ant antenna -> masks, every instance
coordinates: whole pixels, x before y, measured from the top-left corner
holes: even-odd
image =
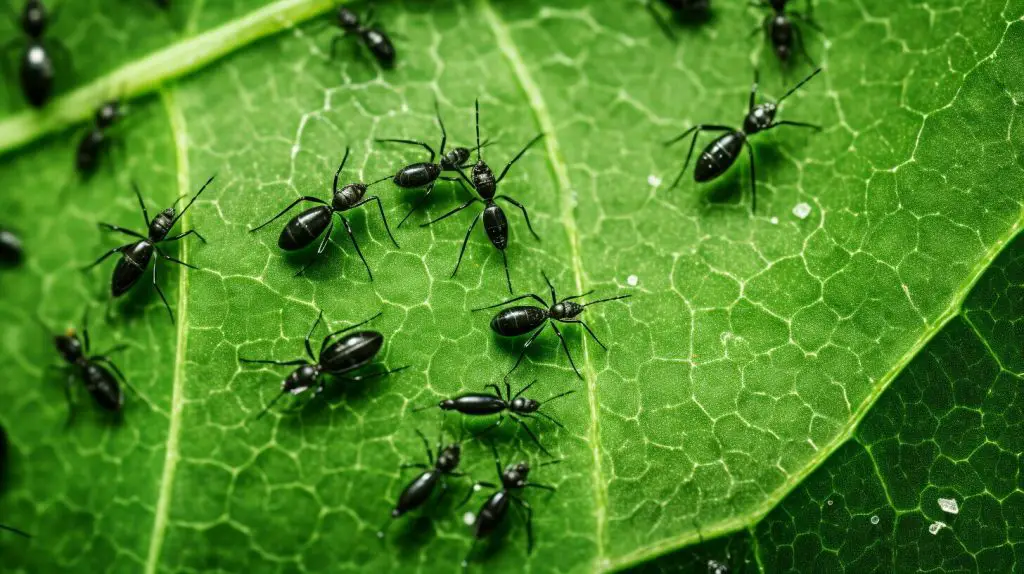
[[[22,536],[27,538],[31,538],[31,535],[19,529],[6,525],[0,524],[0,529],[6,530]]]
[[[776,104],[780,104],[787,98],[820,73],[824,69],[820,68],[815,69],[811,74],[801,81],[791,89],[783,96],[778,100],[777,99]]]
[[[350,147],[346,146],[345,154],[341,163],[338,168],[334,177],[333,189],[336,193],[340,174],[344,167],[346,163],[349,156],[350,151]]]
[[[562,397],[572,394],[576,392],[575,390],[570,390],[546,399],[540,403],[542,405],[550,402]]]
[[[199,196],[215,178],[216,174],[213,175],[215,176],[211,176],[201,188],[176,217],[172,221],[171,226],[173,226],[184,214]]]
[[[374,181],[370,183],[366,184],[366,187],[372,187],[372,186],[382,182],[393,178],[395,176],[391,175],[390,175]]]
[[[609,302],[611,301],[625,299],[631,297],[631,293],[626,295],[622,295],[590,302],[589,302],[581,306],[586,307],[594,305],[605,302]]]

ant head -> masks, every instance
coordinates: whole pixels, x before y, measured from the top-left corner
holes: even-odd
[[[470,149],[463,147],[452,147],[441,159],[441,165],[444,170],[449,171],[453,170],[457,167],[461,166],[470,158]]]
[[[22,13],[21,25],[23,30],[29,37],[37,39],[41,37],[45,31],[47,24],[48,17],[46,9],[41,0],[28,0]]]
[[[440,401],[438,405],[441,410],[455,410],[455,401],[452,399],[446,399],[441,401]]]
[[[312,387],[318,377],[319,372],[316,366],[312,365],[302,365],[293,371],[284,381],[282,385],[282,392],[286,392],[294,395],[298,395]]]
[[[777,110],[777,105],[772,102],[768,102],[754,107],[754,108],[747,116],[744,121],[744,132],[749,135],[764,130],[771,126],[774,121]]]
[[[530,469],[527,462],[522,461],[518,463],[508,465],[502,474],[501,480],[505,488],[521,488],[526,484]]]
[[[353,30],[359,27],[359,18],[355,12],[346,8],[342,7],[338,9],[337,16],[338,26],[345,30]]]
[[[54,344],[58,352],[66,362],[73,363],[83,355],[81,342],[73,328],[68,328],[63,335],[58,335],[54,337]]]
[[[121,105],[119,100],[111,100],[104,103],[97,111],[95,115],[95,121],[98,127],[102,129],[110,126],[116,122],[121,116]]]
[[[510,411],[518,413],[530,413],[535,412],[540,408],[540,403],[535,400],[522,397],[518,397],[514,399],[510,405]]]
[[[454,443],[447,446],[439,453],[436,464],[438,468],[445,472],[450,472],[455,470],[459,466],[461,451],[461,447],[459,443]]]

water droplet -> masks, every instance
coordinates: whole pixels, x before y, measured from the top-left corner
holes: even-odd
[[[647,177],[648,184],[654,187],[658,187],[662,183],[662,179],[656,175],[652,174]]]
[[[939,498],[937,502],[940,507],[944,512],[952,514],[959,514],[959,508],[956,499],[949,499]]]
[[[942,528],[947,527],[947,525],[940,521],[936,521],[927,528],[932,535],[936,535]]]
[[[834,503],[834,501],[832,500],[828,500],[827,503],[828,506],[832,506]]]
[[[707,568],[708,574],[729,574],[729,568],[724,564],[715,560],[709,560],[707,563]]]
[[[774,217],[774,216],[770,218],[770,223],[774,225],[777,225],[779,221],[778,217]]]
[[[811,206],[805,202],[802,202],[793,207],[792,213],[797,217],[801,219],[806,219],[810,215],[811,211]]]
[[[877,515],[873,515],[870,519],[871,524],[875,525],[879,524],[880,520],[880,519]]]
[[[475,516],[473,512],[467,511],[463,517],[463,522],[468,526],[474,525],[475,520]]]
[[[639,280],[638,276],[634,274],[628,276],[627,281],[628,285],[632,286],[636,286],[638,284]]]

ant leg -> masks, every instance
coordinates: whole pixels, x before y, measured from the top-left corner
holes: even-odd
[[[283,391],[282,390],[254,419],[258,420],[265,416],[276,403],[288,393]]]
[[[544,133],[540,133],[528,142],[524,147],[513,159],[508,162],[499,176],[494,183],[496,184],[500,183],[514,163],[518,161],[526,152],[526,151],[546,135]]]
[[[534,333],[527,341],[524,345],[522,350],[517,360],[512,368],[506,375],[507,378],[511,373],[515,371],[520,364],[524,357],[529,347],[539,335],[543,329],[539,327]]]
[[[817,68],[817,65],[808,52],[804,40],[803,35],[799,27],[794,26],[793,29],[796,42],[801,52],[812,69]]]
[[[336,58],[337,52],[337,47],[338,43],[344,41],[347,37],[347,33],[342,33],[335,36],[332,40],[330,48],[330,56],[329,60],[333,62]]]
[[[532,507],[526,501],[514,496],[509,497],[518,504],[525,512],[525,521],[528,539],[528,554],[532,553],[533,542],[532,521]]]
[[[549,288],[552,300],[552,305],[558,303],[558,300],[555,288],[549,278],[546,274],[546,272],[542,270],[542,275],[545,281]]]
[[[550,421],[560,428],[565,429],[566,427],[555,418],[543,412],[538,411],[534,414],[542,416]],[[533,415],[522,415],[528,418],[533,418]]]
[[[672,139],[665,142],[665,147],[670,146],[692,134],[691,143],[683,166],[669,190],[675,189],[679,184],[685,172],[692,157],[698,135],[703,132],[726,132],[733,131],[731,127],[717,125],[698,124]]]
[[[576,323],[579,323],[594,340],[603,349],[607,351],[607,347],[599,340],[589,326],[585,322],[581,320],[577,320]]]
[[[313,353],[311,348],[310,339],[316,328],[322,320],[323,310],[321,309],[318,314],[317,318],[312,325],[311,328],[304,339],[304,345],[307,355],[311,361],[316,361],[316,358]],[[323,344],[320,351],[323,352]]]
[[[353,208],[358,207],[370,201],[376,201],[378,205],[380,214],[386,230],[389,236],[396,248],[401,248],[393,236],[390,230],[382,204],[378,196],[371,196],[354,205]]]
[[[415,431],[422,441],[426,451],[428,455],[428,459],[431,465],[434,464],[435,459],[428,440],[424,434],[419,430],[415,428]],[[406,464],[402,467],[407,466]],[[440,451],[437,452],[440,454]]]
[[[748,114],[752,113],[754,109],[756,101],[756,96],[759,86],[759,69],[755,67],[754,70],[754,79],[749,97],[748,106]],[[767,20],[765,22],[767,25]]]
[[[250,230],[250,232],[254,232],[268,225],[272,222],[284,215],[298,204],[304,201],[309,201],[327,206],[327,202],[315,197],[307,196],[303,196],[293,202],[286,208],[276,215],[273,218],[257,227]]]
[[[417,468],[425,470],[429,469],[429,465],[422,463],[404,463],[400,465],[400,470],[404,470],[410,468]]]
[[[425,227],[442,220],[455,214],[467,208],[477,202],[482,200],[475,197],[467,202],[437,218],[426,223],[421,225],[421,227]]]
[[[562,302],[580,298],[585,297],[596,292],[593,289],[589,291],[578,295],[569,296],[562,299]]]
[[[545,490],[552,492],[557,492],[557,488],[549,485],[541,484],[537,483],[527,482],[523,487],[530,487],[537,488]]]
[[[368,273],[370,281],[373,281],[372,273],[368,264],[359,247],[356,239],[347,219],[343,215],[339,213],[345,228],[354,246],[357,253],[364,264]]]
[[[395,369],[379,371],[371,373],[349,377],[339,377],[343,380],[350,382],[361,382],[370,380],[392,374],[400,372],[409,368],[408,366],[404,366]]]
[[[27,538],[31,538],[31,535],[19,529],[13,527],[0,524],[0,529],[8,531],[22,536]]]
[[[142,212],[144,219],[144,228],[148,228],[150,221],[145,203],[136,181],[132,179],[131,185],[136,196]]]
[[[379,138],[374,140],[379,143],[399,143],[420,146],[427,150],[430,155],[429,163],[433,163],[435,158],[435,152],[429,144],[419,141],[403,139]],[[442,125],[442,132],[443,130],[443,123]]]
[[[90,352],[90,338],[88,332],[88,321],[89,307],[88,305],[83,313],[82,327],[83,339],[85,352],[88,353]]]
[[[123,228],[118,226],[103,222],[99,222],[98,225],[101,228],[110,231],[122,233],[143,240],[148,239],[139,233],[132,230]]]
[[[751,176],[751,195],[752,199],[751,208],[751,214],[756,213],[756,173],[755,158],[752,145],[746,139],[744,142],[748,152],[750,164]]]
[[[73,389],[74,377],[74,373],[70,371],[65,386],[65,396],[68,407],[68,417],[64,428],[69,428],[73,421],[76,411],[76,404],[74,400]]]
[[[281,366],[289,366],[306,365],[310,364],[306,360],[302,359],[288,361],[268,360],[256,359],[238,358],[239,362],[255,364],[271,364]]]
[[[494,308],[525,299],[532,298],[536,300],[545,307],[548,307],[548,304],[536,294],[525,294],[496,304],[484,307],[472,309],[473,312]]]
[[[174,316],[170,306],[164,294],[160,288],[157,279],[157,269],[158,265],[156,261],[153,264],[153,285],[164,304],[169,314],[172,325],[174,324]]]
[[[667,21],[654,9],[652,0],[645,0],[644,4],[645,7],[662,31],[670,41],[675,42],[677,39],[674,33],[669,26]]]
[[[485,389],[493,388],[495,392],[495,393],[499,398],[503,397],[500,389],[497,384],[493,383],[489,383],[484,386]]]
[[[119,253],[123,250],[131,246],[133,244],[129,244],[114,248],[107,252],[91,264],[86,266],[82,268],[82,271],[86,271],[96,266],[115,253]]]
[[[163,242],[167,242],[174,241],[178,240],[190,235],[194,235],[198,237],[203,243],[207,243],[206,242],[205,238],[196,230],[193,229],[188,231],[172,237],[163,239]]]
[[[534,230],[530,221],[528,213],[524,206],[512,198],[505,195],[498,195],[495,199],[502,199],[515,206],[519,208],[522,212],[526,221],[529,230],[538,241],[540,241],[540,237],[538,235]]]
[[[476,216],[470,226],[467,232],[458,257],[457,263],[454,269],[451,277],[454,278],[456,275],[468,243],[469,238],[475,226],[480,219],[482,212]]]
[[[512,418],[524,429],[545,455],[552,457],[551,453],[540,443],[539,439],[536,435],[522,419],[514,415],[510,415],[510,418]]]
[[[582,380],[583,378],[575,365],[570,352],[568,348],[567,344],[562,334],[553,321],[551,321],[550,324],[553,329],[560,340],[564,350],[568,358],[573,369],[579,378]]]
[[[111,354],[117,353],[123,351],[128,348],[128,344],[120,344],[111,348],[105,352],[99,354],[93,357],[94,358],[105,357]]]
[[[522,395],[524,393],[535,384],[539,381],[536,379],[527,385],[518,392],[512,397],[511,397],[510,401],[515,399]]]
[[[158,248],[157,247],[157,252],[162,258],[175,263],[195,270],[199,270],[200,268],[196,266],[182,261],[172,257],[168,255]],[[154,267],[155,269],[155,262]]]
[[[489,482],[483,481],[473,482],[468,491],[467,494],[461,502],[455,508],[459,508],[465,505],[471,498],[473,494],[477,491],[478,487],[495,488],[499,488],[494,484]]]
[[[424,195],[418,199],[410,210],[399,223],[398,228],[401,228],[411,215],[420,209],[430,196],[434,188],[435,183],[433,180],[426,188]]]
[[[333,231],[334,222],[332,218],[327,230],[322,239],[316,253],[307,264],[302,267],[294,276],[298,277],[302,274],[317,261],[317,257],[321,255],[325,249]]]
[[[126,377],[116,364],[114,363],[106,356],[99,355],[97,356],[91,357],[93,361],[101,362],[113,370],[123,384],[127,387],[138,396],[138,393],[127,381]]]
[[[331,338],[337,335],[362,326],[380,317],[383,313],[382,311],[363,321],[330,333],[323,339],[320,351],[323,352]]]
[[[510,273],[508,264],[507,259],[507,255],[505,249],[499,249],[502,255],[504,268],[506,276],[507,284],[510,295],[513,294],[513,290],[510,277]]]

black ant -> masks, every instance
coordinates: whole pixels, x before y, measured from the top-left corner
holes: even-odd
[[[494,308],[525,299],[531,298],[539,302],[544,307],[524,306],[516,306],[504,309],[495,316],[490,323],[492,330],[500,336],[509,337],[519,336],[534,331],[533,335],[525,343],[517,360],[506,376],[510,375],[521,363],[529,347],[543,330],[544,324],[549,324],[555,332],[575,373],[582,379],[569,351],[566,341],[555,322],[580,324],[602,349],[608,350],[590,328],[579,316],[588,306],[632,297],[627,294],[581,304],[571,301],[592,294],[593,290],[558,300],[554,287],[547,276],[542,274],[550,290],[551,300],[550,304],[536,294],[524,294],[494,305],[473,309],[474,312]]]
[[[455,178],[440,177],[443,171],[454,171],[468,167],[467,163],[470,158],[471,150],[464,147],[454,147],[445,152],[447,136],[445,127],[440,112],[438,103],[435,99],[435,107],[436,117],[441,130],[440,152],[436,154],[433,148],[424,142],[405,139],[376,139],[375,141],[383,143],[400,143],[421,146],[429,152],[431,158],[426,162],[420,162],[408,165],[399,169],[392,179],[396,185],[404,189],[410,189],[426,187],[425,192],[398,225],[399,229],[413,213],[422,207],[431,194],[433,190],[437,180],[456,181]],[[441,157],[439,163],[434,162],[437,156]],[[486,147],[489,143],[485,141],[481,146]]]
[[[323,233],[323,238],[318,247],[316,255],[322,254],[330,238],[334,224],[333,214],[338,214],[372,282],[372,272],[363,255],[350,225],[343,212],[359,207],[372,201],[376,201],[386,230],[396,248],[399,246],[392,235],[379,196],[364,197],[368,188],[387,179],[383,178],[368,184],[359,182],[347,184],[338,190],[339,177],[349,157],[350,148],[346,148],[345,154],[334,177],[331,203],[315,197],[302,196],[268,221],[250,231],[255,232],[271,223],[284,215],[300,203],[306,201],[316,203],[320,205],[301,212],[286,224],[279,237],[278,246],[285,251],[293,251],[300,250],[310,245]],[[314,258],[295,274],[300,275],[314,263]]]
[[[438,505],[448,493],[447,477],[464,477],[465,473],[455,471],[460,464],[461,450],[461,440],[442,447],[443,426],[438,436],[436,461],[427,438],[420,430],[415,431],[422,441],[430,464],[418,463],[401,464],[401,469],[418,468],[424,470],[403,489],[389,519],[378,533],[378,537],[383,538],[386,531],[395,520],[425,504],[439,485],[441,490],[436,502]]]
[[[542,132],[529,141],[517,155],[508,163],[496,179],[490,167],[481,158],[479,110],[479,101],[475,100],[476,118],[477,161],[472,170],[472,181],[467,177],[460,166],[454,166],[462,179],[469,183],[480,197],[474,197],[467,202],[437,218],[420,226],[425,227],[455,214],[479,201],[484,204],[484,209],[475,217],[466,234],[452,277],[456,275],[468,243],[469,237],[482,215],[486,233],[490,241],[502,254],[509,292],[513,292],[505,250],[508,245],[508,222],[503,210],[494,200],[501,199],[519,208],[524,215],[528,228],[535,238],[540,241],[539,237],[533,229],[526,208],[516,200],[506,195],[495,195],[498,185],[508,172],[512,165],[522,157],[530,147],[545,136]]]
[[[205,240],[194,228],[169,238],[167,235],[198,197],[215,178],[211,177],[176,216],[174,205],[158,213],[151,221],[143,199],[137,185],[133,181],[132,186],[138,200],[148,231],[147,235],[104,222],[98,223],[101,228],[135,237],[138,241],[117,247],[110,250],[83,270],[88,270],[97,265],[113,254],[120,253],[121,257],[114,269],[112,276],[111,289],[112,296],[116,298],[124,294],[135,285],[145,272],[155,252],[164,259],[192,269],[198,269],[198,267],[169,256],[160,249],[159,244],[178,240],[193,234],[205,244]],[[173,312],[157,281],[157,262],[153,263],[152,283],[168,311],[172,323],[174,323]]]
[[[778,105],[822,71],[820,67],[791,89],[777,101],[754,105],[758,88],[758,74],[755,69],[755,78],[749,97],[748,112],[744,120],[742,131],[728,126],[708,124],[699,124],[690,128],[678,136],[666,142],[664,146],[670,146],[692,134],[691,144],[683,167],[670,189],[677,188],[687,168],[696,144],[697,136],[704,132],[726,132],[705,147],[698,158],[694,171],[694,181],[699,183],[713,180],[725,173],[736,161],[742,148],[747,147],[751,169],[751,211],[756,213],[756,174],[753,147],[748,138],[753,135],[782,126],[790,126],[807,128],[817,131],[821,130],[820,126],[803,122],[791,121],[775,121]]]
[[[707,19],[710,12],[710,8],[711,0],[662,0],[662,2],[671,13],[681,18],[685,18],[695,20],[700,20]],[[675,35],[666,19],[655,9],[653,0],[644,0],[645,7],[666,36],[671,40],[677,40]]]
[[[374,14],[372,6],[362,20],[365,24],[361,23],[359,16],[352,10],[342,7],[336,13],[338,27],[342,29],[343,33],[332,40],[331,47],[331,59],[335,59],[337,44],[350,34],[356,34],[383,67],[388,68],[393,66],[396,53],[394,46],[386,33],[380,28],[374,25]]]
[[[283,380],[280,394],[267,405],[256,417],[258,419],[265,415],[275,403],[287,394],[295,396],[303,393],[316,386],[311,397],[316,397],[326,389],[322,377],[329,374],[349,382],[360,382],[402,371],[408,367],[353,376],[344,376],[369,364],[382,348],[384,340],[383,335],[375,331],[359,331],[345,336],[331,343],[333,337],[362,326],[381,316],[381,312],[364,321],[330,333],[322,341],[318,356],[314,355],[310,342],[310,338],[322,319],[323,312],[321,311],[304,340],[305,349],[309,360],[299,359],[288,361],[264,360],[240,358],[240,362],[258,364],[270,364],[282,366],[299,366]]]
[[[19,76],[23,93],[32,107],[41,108],[48,102],[52,94],[56,74],[53,50],[59,50],[65,58],[68,54],[67,50],[59,40],[49,40],[44,38],[46,32],[52,19],[41,0],[28,0],[20,16],[14,15],[14,19],[25,35],[27,40],[24,51],[20,59]],[[13,40],[6,48],[11,48],[17,40]]]
[[[0,228],[0,264],[7,266],[14,266],[20,263],[23,257],[22,242],[16,234],[9,230]]]
[[[786,5],[789,0],[751,0],[751,6],[769,9],[774,13],[767,16],[759,27],[754,30],[754,34],[763,31],[772,44],[774,51],[779,59],[784,63],[788,62],[793,55],[794,47],[799,48],[811,67],[815,68],[815,64],[807,51],[801,31],[791,20],[790,16],[796,17],[818,32],[822,32],[821,28],[814,22],[812,14],[813,7],[812,0],[807,1],[807,14],[793,11],[786,11]]]
[[[120,100],[111,100],[103,104],[96,112],[94,118],[94,125],[80,141],[76,151],[76,169],[80,175],[87,177],[91,176],[99,165],[100,155],[105,154],[109,155],[109,143],[114,140],[107,135],[107,130],[115,124],[123,115]]]
[[[118,345],[105,352],[94,355],[90,355],[90,341],[88,325],[88,308],[83,317],[81,339],[73,328],[68,328],[64,334],[53,336],[53,343],[59,355],[67,364],[63,367],[76,369],[69,371],[65,386],[65,396],[69,410],[66,426],[70,426],[75,416],[75,402],[73,394],[73,386],[77,375],[98,406],[109,412],[120,413],[124,403],[124,394],[121,388],[121,383],[131,389],[123,373],[108,356],[128,347],[124,344]]]
[[[543,446],[536,435],[520,417],[531,418],[535,415],[539,415],[549,420],[561,428],[565,428],[561,423],[549,415],[539,410],[542,405],[575,392],[571,390],[551,397],[543,401],[538,401],[521,396],[537,383],[536,379],[513,396],[510,384],[506,377],[504,396],[498,385],[493,383],[487,384],[484,388],[494,388],[494,394],[484,393],[468,393],[440,401],[437,406],[443,411],[455,411],[468,416],[479,416],[498,415],[498,420],[483,432],[487,432],[499,426],[504,420],[505,414],[519,424],[546,455],[551,456],[550,452]],[[431,406],[416,408],[416,412],[431,408]]]
[[[465,569],[478,541],[492,534],[503,521],[512,503],[520,507],[525,513],[524,521],[527,528],[528,554],[532,553],[533,543],[532,518],[532,505],[515,494],[526,488],[536,488],[556,492],[556,487],[527,481],[531,466],[525,461],[511,464],[503,470],[497,450],[492,443],[497,475],[500,480],[500,486],[489,482],[476,482],[462,504],[466,503],[478,487],[484,487],[498,489],[487,498],[476,515],[474,526],[474,540],[461,565]],[[537,465],[540,467],[560,463],[562,460],[554,460]]]

